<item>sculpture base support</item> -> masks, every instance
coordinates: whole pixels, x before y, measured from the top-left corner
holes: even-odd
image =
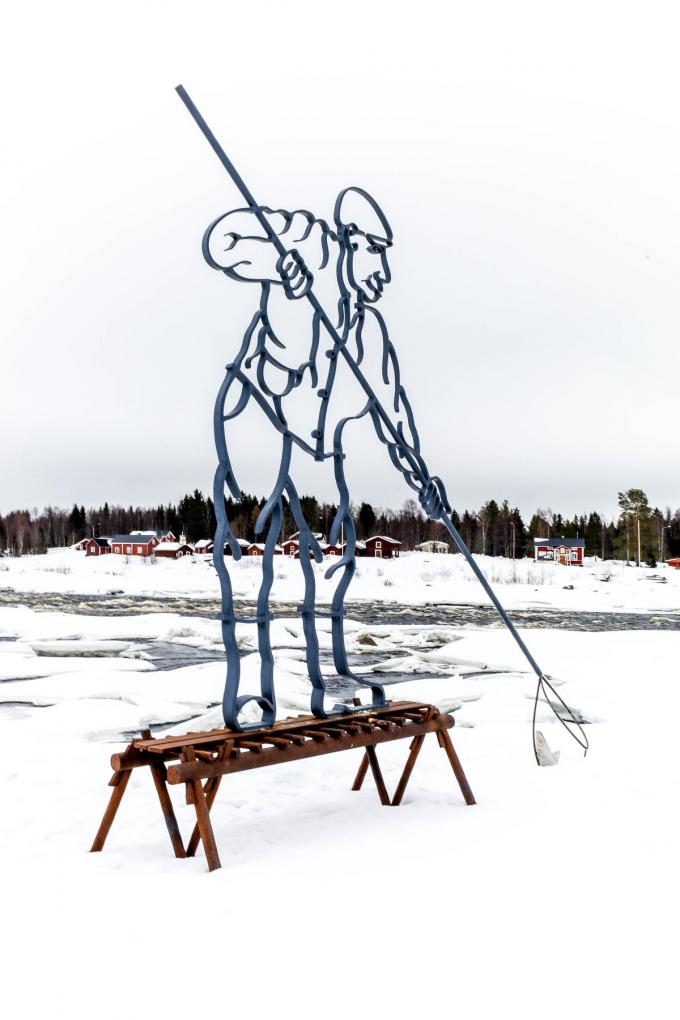
[[[448,733],[455,723],[453,717],[440,711],[434,706],[416,702],[394,702],[383,708],[356,712],[326,720],[308,716],[284,720],[268,728],[245,733],[224,729],[154,739],[147,729],[121,753],[112,755],[111,762],[114,772],[109,784],[114,789],[90,851],[102,851],[133,769],[140,767],[149,767],[175,856],[179,858],[193,857],[202,842],[210,872],[221,866],[210,814],[224,775],[345,750],[364,748],[364,755],[351,790],[359,791],[370,769],[381,803],[385,806],[400,805],[426,735],[434,732],[450,763],[466,803],[471,806],[476,802]],[[393,798],[389,797],[377,757],[376,745],[405,738],[411,739],[409,755]],[[196,822],[188,843],[184,847],[168,787],[184,783],[187,803],[194,806]]]

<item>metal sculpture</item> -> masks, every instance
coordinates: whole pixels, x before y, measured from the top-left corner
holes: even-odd
[[[338,675],[370,690],[374,708],[387,704],[382,685],[351,673],[344,638],[344,601],[356,567],[356,537],[345,470],[344,434],[349,422],[369,417],[393,464],[416,494],[425,513],[445,526],[538,678],[536,704],[541,694],[585,751],[588,745],[584,732],[528,649],[451,521],[451,508],[442,479],[430,472],[424,459],[413,413],[401,380],[398,359],[385,322],[376,306],[391,278],[387,254],[394,241],[391,226],[377,202],[360,187],[345,188],[336,200],[332,227],[306,210],[287,211],[258,204],[182,85],[176,91],[246,202],[246,206],[219,216],[205,231],[202,250],[207,263],[233,280],[260,284],[260,300],[235,359],[229,363],[215,403],[214,430],[219,462],[214,481],[214,501],[217,523],[213,555],[222,590],[222,632],[228,666],[223,705],[225,725],[240,731],[272,725],[276,716],[274,663],[270,639],[269,597],[273,581],[273,556],[282,521],[284,495],[299,529],[299,556],[306,588],[300,610],[306,643],[306,664],[312,687],[311,710],[318,719],[348,713],[347,704],[328,708],[315,622],[317,616],[331,617],[333,659]],[[255,523],[256,534],[265,532],[262,578],[254,619],[237,619],[225,554],[227,544],[235,561],[242,552],[230,528],[225,505],[225,489],[237,499],[242,494],[231,464],[225,428],[253,401],[282,438],[278,477]],[[322,562],[322,551],[305,521],[290,470],[293,446],[317,461],[332,459],[340,503],[328,538],[335,545],[343,529],[346,539],[340,560],[327,570],[326,578],[341,572],[329,613],[316,610],[313,559]],[[303,360],[291,365],[284,361],[286,347],[271,322],[270,301],[275,288],[280,288],[290,302],[306,300],[312,308],[309,340]],[[261,667],[259,695],[239,695],[240,660],[236,637],[237,621],[256,624]],[[315,273],[327,269],[334,254],[338,323],[334,325],[314,291],[315,276],[297,247],[287,248],[283,239],[290,234],[296,246],[314,237],[320,256]],[[320,404],[311,443],[288,424],[285,398],[303,386],[316,391]],[[362,406],[338,418],[331,437],[327,414],[341,364],[346,365],[363,391]],[[380,352],[380,379],[369,380],[363,367],[372,330]],[[245,705],[255,700],[263,715],[257,723],[246,723],[239,717]],[[254,269],[253,251],[271,253],[266,269]],[[352,217],[347,210],[352,202],[360,213]]]

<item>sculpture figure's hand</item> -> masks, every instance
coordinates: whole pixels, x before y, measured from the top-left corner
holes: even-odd
[[[313,274],[309,271],[303,258],[296,249],[291,249],[284,256],[280,256],[276,264],[276,269],[281,279],[286,297],[292,300],[296,300],[305,296],[311,288],[314,280]]]
[[[439,478],[435,476],[429,479],[427,483],[422,487],[419,493],[419,500],[424,510],[429,517],[434,520],[440,519],[450,512],[450,505],[443,484]]]

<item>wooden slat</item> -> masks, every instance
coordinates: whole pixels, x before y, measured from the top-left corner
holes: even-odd
[[[415,702],[396,702],[382,709],[366,708],[364,713],[353,713],[328,719],[318,719],[312,716],[302,716],[277,722],[271,727],[258,731],[250,731],[242,736],[253,736],[257,733],[262,734],[271,733],[276,735],[279,730],[292,731],[301,728],[327,725],[331,726],[340,725],[344,722],[358,725],[368,720],[372,722],[379,719],[389,718],[389,714],[402,715],[409,711],[414,712],[417,718],[422,718],[428,706]],[[240,732],[227,729],[218,729],[211,731],[207,731],[147,740],[138,740],[133,742],[134,749],[158,752],[180,748],[190,744],[194,746],[209,743],[221,743],[224,739],[241,736]]]
[[[314,740],[323,742],[329,740],[329,735],[324,731],[319,729],[315,730],[304,730],[300,731],[302,735],[306,737]]]
[[[419,723],[413,723],[402,728],[387,730],[378,727],[371,732],[365,733],[340,735],[333,740],[324,742],[308,740],[302,747],[293,745],[286,749],[272,748],[264,748],[259,754],[243,753],[237,758],[228,761],[207,763],[199,762],[168,766],[168,781],[172,784],[186,781],[190,778],[206,779],[213,775],[244,771],[273,764],[300,760],[324,754],[386,742],[409,736],[413,737],[453,726],[453,721],[449,716],[440,715],[435,718]]]
[[[269,738],[278,737],[303,747],[309,738],[302,735],[303,730],[325,731],[336,739],[358,731],[368,734],[380,730],[393,731],[395,740],[402,735],[402,730],[423,721],[435,709],[417,702],[397,702],[384,709],[368,709],[364,712],[339,717],[328,720],[307,716],[283,720],[264,730],[243,733],[226,729],[208,731],[201,734],[190,733],[183,736],[134,741],[124,752],[111,756],[112,768],[117,772],[149,764],[158,758],[167,763],[180,757],[182,748],[191,744],[194,748],[216,753],[227,739],[236,740],[243,744],[247,741],[282,746]],[[453,718],[442,714],[442,727],[448,728],[453,725]],[[413,720],[409,725],[401,723],[405,715]],[[346,734],[338,734],[346,724]],[[255,748],[246,747],[246,752]]]

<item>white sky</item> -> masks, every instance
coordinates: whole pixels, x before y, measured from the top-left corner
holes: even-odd
[[[593,508],[613,512],[618,489],[641,485],[654,503],[680,506],[676,396],[680,370],[678,280],[680,261],[680,74],[674,5],[421,3],[259,3],[30,4],[5,13],[0,48],[2,95],[1,171],[0,509],[47,504],[174,501],[190,487],[210,491],[213,470],[212,405],[225,365],[236,349],[257,293],[208,270],[199,251],[203,229],[216,215],[241,204],[234,188],[173,91],[184,83],[260,201],[330,216],[336,192],[350,183],[366,187],[381,203],[394,226],[393,281],[380,306],[396,345],[429,467],[442,475],[457,508],[506,497],[528,514],[541,504],[566,513]],[[353,497],[396,508],[409,493],[368,431],[357,443]],[[256,431],[248,487],[264,494],[270,479],[263,451],[268,437]],[[298,487],[332,499],[332,486],[301,464]]]

